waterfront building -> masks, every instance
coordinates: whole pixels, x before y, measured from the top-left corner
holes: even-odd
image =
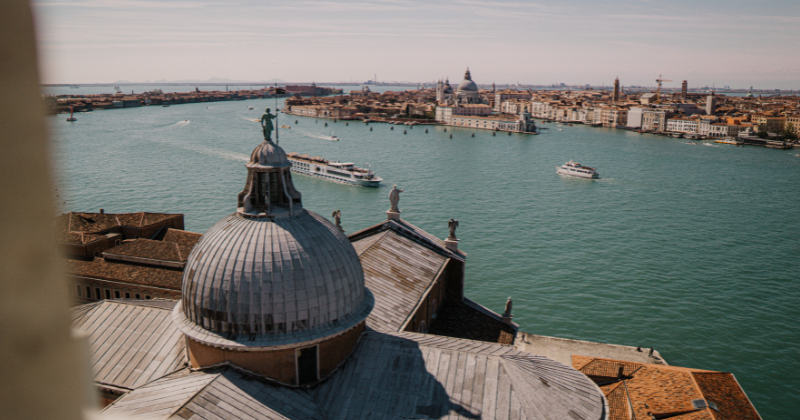
[[[501,112],[506,112],[501,109],[502,104],[506,101],[511,100],[515,100],[521,102],[530,100],[532,96],[530,92],[524,91],[518,91],[509,89],[505,89],[494,93],[494,102],[493,100],[494,107],[494,111]],[[515,111],[510,113],[516,113]]]
[[[535,124],[528,113],[524,113],[516,116],[503,114],[488,116],[472,116],[452,115],[450,125],[460,127],[475,128],[491,130],[519,132],[524,133],[535,132],[536,128]]]
[[[684,117],[678,117],[676,118],[671,118],[667,119],[667,127],[666,131],[672,132],[693,133],[697,133],[699,129],[700,118]]]
[[[784,115],[776,115],[776,113],[768,111],[769,112],[756,113],[752,114],[751,120],[754,125],[755,132],[779,133],[783,132],[786,125],[787,119]]]
[[[791,132],[797,136],[800,136],[800,114],[791,114],[786,116],[786,128]]]
[[[460,104],[477,104],[482,103],[482,99],[479,93],[479,90],[476,84],[472,79],[469,69],[467,68],[463,79],[458,86],[456,93],[456,101]]]

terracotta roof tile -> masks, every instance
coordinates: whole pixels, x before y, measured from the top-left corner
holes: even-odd
[[[158,260],[169,261],[186,262],[189,254],[192,248],[188,246],[179,244],[174,242],[160,241],[140,238],[133,240],[124,242],[120,245],[106,250],[105,253],[145,258]]]
[[[73,275],[144,285],[177,290],[181,289],[182,272],[151,267],[108,262],[102,259],[97,258],[92,261],[70,260],[65,261],[67,273]]]
[[[625,405],[629,396],[635,418],[651,418],[651,414],[661,418],[668,416],[672,419],[691,420],[761,420],[759,415],[732,374],[705,370],[663,365],[635,363],[615,360],[585,357],[573,355],[572,359],[573,367],[600,383],[612,381],[619,376],[619,368],[623,369],[624,380],[605,384],[600,388],[607,394],[611,413],[610,420],[627,419],[627,411],[623,416],[616,392],[627,392]],[[719,411],[710,408],[696,409],[691,402],[696,399],[702,399],[715,403]]]
[[[760,417],[752,404],[732,374],[719,372],[691,372],[694,379],[705,398],[717,404],[719,411],[713,414],[719,420],[739,420],[760,419]]]
[[[174,229],[169,228],[162,241],[168,242],[172,242],[193,248],[203,235],[198,233]]]

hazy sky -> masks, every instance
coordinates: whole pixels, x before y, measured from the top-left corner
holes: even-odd
[[[676,81],[664,85],[678,87],[685,78],[691,87],[714,83],[718,86],[800,89],[800,0],[589,1],[394,0],[370,2],[349,1],[259,0],[33,0],[38,23],[43,83],[107,83],[119,80],[136,81],[224,78],[256,81],[278,78],[290,82],[366,81],[376,72],[380,81],[431,81],[443,76],[459,82],[467,65],[477,83],[574,84],[610,84],[618,75],[623,85],[652,85],[659,74]]]

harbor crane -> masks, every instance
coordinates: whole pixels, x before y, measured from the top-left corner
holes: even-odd
[[[662,75],[659,75],[659,78],[655,80],[658,84],[657,93],[657,98],[660,102],[661,98],[662,81],[663,82],[672,82],[673,80],[662,79]]]

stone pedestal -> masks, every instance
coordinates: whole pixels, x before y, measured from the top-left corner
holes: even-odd
[[[445,242],[446,248],[452,251],[458,251],[458,241],[457,239],[455,240],[447,239],[443,242]]]
[[[387,216],[387,220],[400,220],[400,215],[401,211],[399,211],[395,212],[390,210],[386,212]]]
[[[513,325],[512,318],[513,320],[513,316],[509,315],[508,316],[504,314],[501,318],[503,322],[509,325]]]

